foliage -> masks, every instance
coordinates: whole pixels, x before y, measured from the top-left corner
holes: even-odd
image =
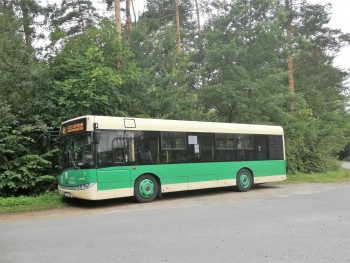
[[[137,25],[133,31],[133,39],[131,46],[135,53],[135,61],[140,69],[142,69],[141,74],[142,83],[140,83],[140,90],[138,96],[142,96],[137,99],[138,103],[138,111],[136,115],[162,118],[183,119],[204,119],[208,118],[208,113],[199,111],[198,95],[197,91],[189,84],[193,83],[193,76],[188,69],[189,57],[184,54],[179,55],[174,47],[176,38],[175,28],[171,25],[166,25],[160,30],[152,30],[147,18],[143,18]]]
[[[96,25],[100,19],[95,7],[93,6],[91,1],[87,0],[76,1],[74,0],[66,0],[62,1],[60,5],[54,4],[48,5],[46,8],[46,19],[52,30],[50,37],[53,45],[62,38],[74,36],[85,32],[89,28]]]
[[[31,147],[35,148],[35,140],[31,137],[33,133],[38,128],[27,125],[22,126],[11,124],[7,126],[2,126],[0,129],[0,154],[1,158],[0,167],[0,196],[7,196],[29,194],[37,194],[45,190],[55,182],[53,176],[44,174],[46,168],[50,166],[51,163],[45,159],[45,155],[34,152]]]
[[[2,1],[2,3],[5,8],[5,10],[13,12],[17,15],[16,19],[18,23],[20,29],[24,34],[25,44],[29,50],[33,48],[33,41],[37,41],[43,38],[43,34],[39,33],[38,27],[39,29],[41,25],[42,27],[42,23],[35,19],[42,14],[42,9],[36,0],[14,0],[12,1]]]
[[[64,49],[53,58],[50,66],[54,83],[51,93],[51,101],[53,105],[57,105],[56,111],[57,119],[55,125],[58,126],[62,121],[76,116],[89,114],[104,115],[119,115],[123,116],[130,105],[128,99],[128,86],[138,81],[138,72],[132,61],[132,55],[127,48],[122,46],[117,40],[114,26],[105,19],[100,25],[101,28],[91,28],[87,30],[85,34],[74,37],[67,40]]]
[[[51,164],[38,146],[35,140],[42,131],[47,130],[43,120],[47,116],[41,112],[42,108],[45,103],[45,91],[46,87],[45,71],[47,68],[44,63],[36,59],[32,47],[28,47],[28,42],[23,42],[23,38],[21,34],[22,20],[15,16],[15,6],[5,6],[2,14],[0,36],[1,41],[0,50],[0,100],[1,104],[0,109],[1,114],[0,139],[0,196],[28,194],[38,193],[48,188],[48,186],[53,184],[54,178],[51,174],[47,174],[47,167]]]
[[[295,43],[297,47],[295,51],[295,82],[298,104],[296,111],[285,124],[286,130],[288,161],[288,169],[293,172],[297,171],[304,172],[313,172],[329,170],[331,166],[331,158],[337,155],[349,140],[346,132],[349,128],[349,116],[345,110],[347,98],[345,92],[347,88],[344,84],[346,79],[347,73],[331,65],[335,55],[342,45],[347,43],[349,36],[338,30],[331,29],[326,26],[329,20],[329,6],[311,5],[304,3],[300,8],[295,33]]]
[[[203,103],[209,108],[215,110],[220,119],[228,122],[269,123],[277,123],[283,115],[286,94],[286,89],[282,82],[286,76],[286,71],[281,65],[281,51],[283,44],[283,31],[280,24],[279,9],[274,1],[264,0],[266,1],[241,1],[233,3],[224,7],[225,12],[212,18],[204,31],[207,41],[204,47],[203,71],[205,72],[205,81],[200,93]]]

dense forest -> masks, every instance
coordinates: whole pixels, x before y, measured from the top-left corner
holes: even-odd
[[[342,46],[350,44],[350,35],[327,26],[331,13],[331,5],[310,5],[307,1],[281,0],[147,0],[145,8],[135,13],[136,0],[106,0],[97,7],[89,0],[65,0],[58,4],[46,4],[39,0],[0,0],[0,196],[32,195],[54,188],[59,169],[57,149],[59,142],[56,136],[61,121],[82,115],[90,114],[241,123],[274,124],[283,126],[285,130],[288,173],[302,172],[307,173],[325,171],[333,168],[333,161],[350,141],[349,85],[348,80],[349,72],[336,67],[332,62]],[[49,135],[51,139],[48,147],[43,147],[41,134]]]

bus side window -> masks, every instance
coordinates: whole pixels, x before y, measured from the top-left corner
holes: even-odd
[[[241,134],[237,134],[236,136],[235,134],[235,154],[236,160],[241,161],[249,160],[253,160],[253,144],[252,135]]]
[[[162,143],[162,163],[181,163],[185,162],[186,158],[186,150],[185,145],[186,139],[186,135],[185,133],[177,132],[163,132],[161,133]]]
[[[233,134],[216,134],[216,155],[217,161],[221,162],[224,161],[233,161],[235,160],[234,149],[234,139]]]
[[[283,137],[280,135],[270,135],[268,139],[269,155],[269,159],[274,160],[282,160],[284,159],[283,142]]]
[[[264,135],[254,135],[254,145],[255,159],[258,160],[267,160],[268,158],[268,145],[267,147],[268,136]]]
[[[115,163],[122,163],[126,161],[125,150],[125,141],[124,132],[120,131],[118,132],[113,132],[112,134],[112,138],[113,138],[111,142],[112,154],[112,162]]]
[[[145,131],[143,131],[138,135],[137,140],[137,160],[138,164],[155,164],[160,163],[160,148],[159,146],[160,142],[160,138],[159,140],[160,135],[159,132]]]
[[[188,162],[211,162],[215,161],[215,145],[214,134],[206,133],[198,133],[192,134],[190,133],[187,135],[188,139],[187,148]]]

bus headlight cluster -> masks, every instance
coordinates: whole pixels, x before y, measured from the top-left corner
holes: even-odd
[[[96,184],[94,183],[88,183],[86,184],[82,184],[75,187],[75,190],[85,190],[93,186],[94,185]]]

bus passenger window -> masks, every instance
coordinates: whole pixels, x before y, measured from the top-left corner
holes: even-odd
[[[270,135],[268,139],[269,145],[269,159],[274,160],[283,160],[284,158],[283,138],[281,135],[280,135]]]
[[[186,158],[186,148],[185,150],[186,135],[185,133],[175,132],[163,132],[161,133],[162,137],[162,163],[181,163],[185,162]]]
[[[160,163],[160,157],[159,136],[159,132],[146,131],[142,131],[138,136],[137,141],[137,163],[140,164],[155,164]]]
[[[239,161],[253,160],[253,144],[252,135],[240,134],[236,135],[235,136],[235,159]]]
[[[233,161],[235,160],[234,151],[234,139],[233,134],[216,134],[216,155],[217,161],[222,162],[229,161]]]
[[[254,135],[254,143],[255,159],[258,160],[267,160],[268,158],[268,152],[267,141],[268,137],[265,135]]]
[[[212,162],[215,160],[215,156],[214,145],[215,145],[214,138],[214,134],[198,133],[194,134],[188,134],[188,141],[187,148],[188,162]]]

